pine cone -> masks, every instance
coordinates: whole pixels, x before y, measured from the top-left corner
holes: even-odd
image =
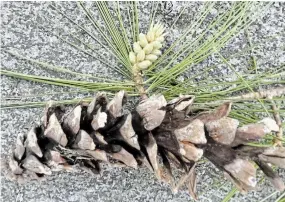
[[[40,179],[46,175],[50,175],[54,171],[75,169],[77,164],[87,172],[96,174],[101,172],[100,163],[122,163],[129,167],[136,168],[140,166],[146,166],[153,170],[158,179],[161,179],[171,184],[173,191],[177,190],[186,180],[190,180],[189,189],[191,195],[196,198],[195,190],[196,180],[194,167],[196,162],[203,156],[209,160],[217,167],[242,191],[246,191],[256,188],[256,169],[251,161],[255,162],[278,190],[284,190],[284,185],[281,179],[273,171],[268,163],[284,168],[285,163],[284,148],[266,148],[245,146],[244,143],[262,138],[266,134],[277,129],[274,120],[267,118],[255,124],[250,124],[238,128],[238,120],[227,117],[231,109],[231,103],[225,103],[213,112],[202,112],[196,115],[189,111],[194,100],[194,96],[181,96],[167,103],[163,95],[156,95],[140,102],[131,113],[123,113],[123,108],[128,99],[124,91],[119,91],[110,102],[104,93],[98,93],[91,103],[87,105],[82,103],[69,112],[65,112],[65,108],[48,104],[41,125],[31,129],[27,135],[18,135],[15,148],[7,166],[10,172],[8,177],[20,181],[27,179]],[[171,160],[179,169],[182,168],[187,174],[175,185],[170,164]],[[158,155],[162,158],[163,166],[159,164]]]

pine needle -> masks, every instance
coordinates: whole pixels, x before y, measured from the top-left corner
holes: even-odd
[[[67,73],[77,76],[86,77],[96,79],[100,79],[100,80],[104,79],[105,81],[116,82],[118,82],[117,81],[106,78],[100,77],[96,77],[89,74],[85,74],[72,71],[64,67],[57,66],[53,65],[40,61],[32,59],[29,58],[22,55],[21,55],[9,50],[1,50],[8,53],[20,59],[22,59],[31,62],[32,64],[36,64],[48,69],[58,72]]]
[[[238,191],[236,187],[234,187],[226,196],[221,202],[226,202],[230,201],[230,200],[236,193]]]
[[[61,86],[65,86],[74,88],[78,88],[88,90],[105,90],[114,91],[125,90],[128,92],[132,92],[134,87],[130,87],[134,85],[135,84],[122,82],[120,84],[119,82],[113,83],[106,83],[92,82],[78,81],[70,80],[55,78],[51,78],[47,77],[30,75],[18,73],[2,69],[1,71],[0,69],[0,75],[4,75],[16,78],[24,79],[25,80],[34,81],[42,83]]]

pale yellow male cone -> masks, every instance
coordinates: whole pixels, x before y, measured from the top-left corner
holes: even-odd
[[[147,34],[140,33],[139,36],[139,41],[135,42],[133,45],[133,52],[129,52],[129,59],[132,65],[134,65],[140,69],[141,70],[145,70],[155,62],[162,53],[160,50],[162,48],[162,44],[164,40],[164,35],[163,33],[165,29],[164,29],[163,25],[159,24],[154,25],[152,24]]]

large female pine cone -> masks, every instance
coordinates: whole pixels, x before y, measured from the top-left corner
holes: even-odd
[[[19,135],[16,142],[16,146],[7,166],[10,172],[6,172],[10,178],[20,181],[27,179],[38,179],[55,171],[66,169],[73,169],[79,166],[89,173],[100,173],[100,162],[120,163],[133,168],[144,165],[150,168],[158,178],[170,183],[175,192],[186,180],[190,180],[189,186],[190,194],[195,197],[195,181],[194,164],[203,156],[224,172],[226,177],[230,179],[241,191],[247,191],[256,188],[256,169],[251,161],[255,162],[278,190],[284,190],[284,183],[273,171],[269,163],[285,169],[285,148],[268,148],[247,146],[243,144],[262,138],[265,134],[278,131],[278,126],[275,121],[269,118],[264,119],[258,123],[251,124],[238,127],[239,121],[228,117],[231,107],[231,103],[225,103],[213,112],[205,112],[193,114],[189,110],[194,100],[194,96],[181,96],[167,103],[163,95],[156,95],[141,101],[132,113],[123,113],[123,107],[127,101],[127,97],[124,91],[119,91],[109,103],[105,93],[98,93],[89,105],[81,104],[75,107],[69,112],[65,112],[63,108],[49,104],[46,109],[42,125],[32,128],[27,135]],[[185,170],[186,175],[175,185],[171,169],[170,160],[178,167]],[[163,166],[159,164],[158,157],[162,158]]]

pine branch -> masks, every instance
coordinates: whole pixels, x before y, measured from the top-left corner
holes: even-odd
[[[274,97],[280,97],[285,95],[285,87],[280,87],[276,88],[272,88],[267,90],[262,90],[255,92],[244,94],[238,96],[228,97],[224,99],[219,100],[210,102],[209,104],[219,104],[228,101],[244,101],[249,100],[266,99],[271,99]]]

